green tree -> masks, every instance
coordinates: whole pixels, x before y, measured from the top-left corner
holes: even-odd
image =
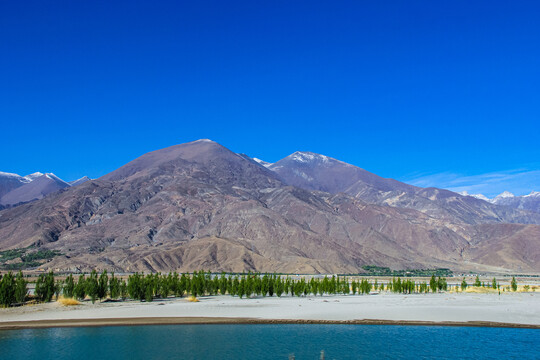
[[[95,301],[98,297],[98,286],[99,288],[97,272],[94,269],[86,281],[86,292],[91,299],[92,303],[95,303]]]
[[[434,275],[433,274],[430,280],[430,288],[433,293],[437,292],[438,287],[438,283]]]
[[[15,299],[17,303],[23,303],[25,302],[28,291],[27,286],[28,282],[25,280],[21,271],[20,270],[16,277],[15,286]]]
[[[124,301],[127,297],[128,292],[127,289],[127,285],[125,281],[123,280],[121,280],[120,285],[120,296]]]
[[[79,276],[78,281],[74,289],[74,294],[76,298],[80,300],[84,300],[86,296],[86,279],[84,274],[83,274]]]
[[[67,276],[64,282],[63,291],[63,293],[64,297],[69,298],[73,298],[74,296],[75,285],[74,280],[72,275],[71,274]]]
[[[467,289],[468,285],[465,279],[466,278],[464,278],[461,284],[461,288],[463,292],[464,291]]]
[[[145,279],[145,283],[144,296],[146,302],[152,302],[153,300],[154,291],[153,282],[154,278],[153,278],[150,273]]]
[[[225,295],[227,291],[227,287],[228,283],[225,273],[222,273],[221,276],[219,284],[219,291],[221,295]]]
[[[495,276],[492,281],[492,287],[493,289],[497,289],[497,282]]]
[[[38,300],[42,302],[50,302],[56,291],[56,286],[53,274],[51,270],[47,275],[42,274],[38,277],[35,288],[35,294]]]
[[[447,289],[447,283],[446,278],[443,278],[439,277],[437,281],[437,284],[438,290],[442,290],[446,291]]]
[[[56,301],[58,301],[60,293],[61,293],[62,289],[62,283],[59,279],[55,284],[54,287],[54,292]]]
[[[517,291],[518,285],[516,280],[515,277],[513,277],[511,283],[511,287],[513,292]]]
[[[11,304],[15,302],[16,295],[15,291],[16,287],[15,284],[15,280],[11,272],[9,272],[3,276],[0,281],[0,306],[7,307],[11,305]]]
[[[142,276],[138,273],[136,271],[136,273],[129,276],[128,278],[127,287],[127,291],[130,297],[135,300],[139,300],[141,301],[144,299],[145,295],[143,280],[144,280]]]
[[[479,281],[479,277],[477,274],[474,284],[475,287],[481,287],[481,284],[482,286],[480,279]]]
[[[120,280],[114,276],[114,271],[109,282],[109,291],[111,299],[117,299],[120,295]]]
[[[97,297],[101,300],[106,297],[107,294],[108,284],[109,279],[106,270],[104,270],[99,277],[97,288]]]

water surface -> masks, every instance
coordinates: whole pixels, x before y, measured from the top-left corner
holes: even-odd
[[[327,359],[370,359],[374,358],[389,359],[540,359],[540,330],[532,329],[420,326],[364,325],[231,325],[222,325],[170,325],[35,329],[0,331],[0,359],[50,360],[75,359],[104,359],[109,358],[134,360],[151,359],[288,359],[292,353],[296,359],[319,359],[322,349]]]

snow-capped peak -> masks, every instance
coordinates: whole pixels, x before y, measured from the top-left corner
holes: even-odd
[[[209,139],[200,139],[192,142],[195,143],[202,142],[211,143],[215,143],[215,142]]]
[[[21,176],[17,174],[4,172],[0,172],[0,176],[5,177],[15,178],[19,179],[24,177],[21,177]]]
[[[69,186],[69,184],[65,181],[60,178],[53,173],[46,173],[45,176],[49,179],[63,183]]]
[[[512,193],[508,191],[504,191],[504,192],[495,197],[495,199],[507,198],[511,198],[516,196]]]
[[[34,173],[24,176],[24,178],[28,180],[30,182],[34,180],[39,177],[43,176],[44,174],[40,172],[34,172]]]
[[[530,194],[522,196],[525,197],[540,197],[540,192],[538,191],[532,191]]]
[[[303,163],[307,163],[316,161],[329,162],[330,158],[324,155],[322,155],[310,152],[302,152],[298,151],[289,156],[294,161]]]

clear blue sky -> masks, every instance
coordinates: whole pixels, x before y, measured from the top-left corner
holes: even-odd
[[[233,150],[273,162],[299,149],[318,152],[352,163],[382,176],[411,180],[428,175],[449,173],[470,176],[517,169],[540,170],[540,2],[536,1],[244,1],[130,1],[1,1],[0,6],[0,170],[22,174],[38,171],[51,171],[68,181],[86,175],[96,178],[149,151],[201,138],[210,138]]]

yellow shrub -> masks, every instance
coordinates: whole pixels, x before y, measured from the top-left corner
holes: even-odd
[[[61,297],[57,302],[64,306],[67,306],[80,305],[80,302],[75,299],[69,298],[65,298]]]

